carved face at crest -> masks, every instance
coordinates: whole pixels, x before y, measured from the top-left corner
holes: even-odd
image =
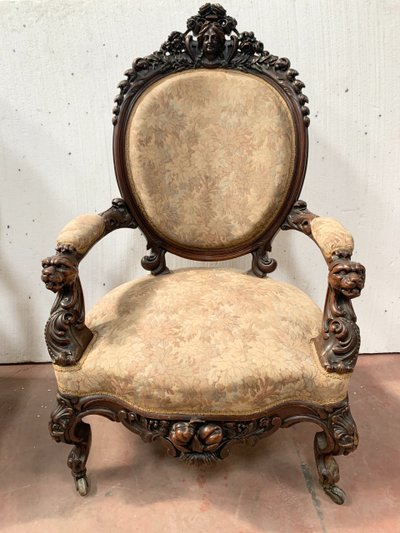
[[[225,35],[223,31],[218,24],[213,23],[205,24],[199,33],[198,38],[198,43],[202,50],[205,57],[210,61],[214,61],[221,56],[224,49],[225,43]]]

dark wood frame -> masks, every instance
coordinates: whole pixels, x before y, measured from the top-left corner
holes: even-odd
[[[123,198],[114,200],[111,208],[101,214],[105,223],[104,233],[92,241],[91,247],[108,233],[121,227],[135,228],[139,225],[148,240],[149,255],[143,258],[141,265],[155,275],[168,272],[165,261],[166,251],[192,259],[203,260],[222,260],[252,252],[252,273],[263,278],[276,267],[276,261],[268,257],[273,237],[279,229],[296,229],[311,237],[310,223],[316,216],[308,211],[305,202],[297,201],[305,175],[307,156],[308,98],[301,93],[304,84],[296,79],[297,71],[291,69],[289,60],[269,54],[251,32],[237,33],[235,20],[218,4],[205,4],[197,15],[188,19],[186,33],[173,32],[158,52],[135,61],[126,74],[127,80],[121,83],[114,110],[114,153],[116,174]],[[236,69],[262,77],[278,89],[288,103],[296,129],[296,170],[286,204],[260,237],[236,247],[210,251],[180,246],[169,242],[155,233],[140,212],[129,187],[124,162],[124,134],[130,110],[143,90],[163,76],[190,68],[215,68]],[[88,493],[86,464],[91,442],[90,426],[82,419],[88,415],[97,414],[122,423],[146,442],[161,441],[171,455],[193,463],[209,463],[226,457],[232,445],[239,443],[251,444],[281,428],[305,421],[316,423],[323,430],[316,434],[314,445],[317,467],[322,487],[335,503],[344,503],[344,493],[336,484],[339,479],[339,471],[333,456],[349,453],[357,448],[358,440],[356,425],[351,415],[347,398],[334,405],[317,405],[305,402],[288,402],[241,420],[234,416],[198,418],[183,414],[173,417],[136,412],[121,401],[100,395],[79,398],[59,393],[57,400],[58,404],[51,416],[49,431],[54,440],[74,445],[67,461],[81,496]],[[45,332],[48,349],[54,363],[61,366],[75,365],[82,356],[93,335],[85,324],[84,300],[77,267],[86,254],[79,254],[71,245],[57,247],[57,254],[43,261],[42,278],[47,287],[57,294]],[[322,332],[318,342],[322,343],[321,364],[330,372],[352,372],[357,360],[359,345],[359,333],[350,299],[360,294],[365,278],[364,266],[352,262],[349,253],[338,249],[329,262],[328,290]],[[214,44],[208,48],[204,46],[207,37],[214,38]]]

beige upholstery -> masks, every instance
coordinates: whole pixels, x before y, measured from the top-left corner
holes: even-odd
[[[313,238],[321,250],[326,260],[330,261],[334,252],[340,250],[345,251],[352,254],[354,247],[354,243],[353,238],[349,232],[335,219],[326,217],[317,217],[311,221],[311,232]]]
[[[105,229],[105,224],[103,218],[99,215],[86,214],[78,216],[68,223],[62,230],[57,239],[57,246],[66,245],[71,245],[81,254],[85,254],[88,250],[102,235]]]
[[[234,71],[207,69],[197,69],[168,76],[150,86],[139,99],[129,119],[126,138],[126,160],[132,189],[142,210],[153,227],[158,233],[176,243],[206,249],[231,246],[245,241],[261,233],[272,220],[284,202],[288,191],[294,168],[295,140],[294,129],[289,109],[282,96],[266,81],[254,75]]]
[[[150,276],[124,284],[107,294],[87,315],[87,324],[95,332],[95,336],[79,363],[73,367],[55,367],[60,392],[81,396],[93,394],[108,394],[125,401],[135,410],[153,414],[233,415],[248,416],[285,401],[302,400],[327,405],[346,397],[349,375],[328,374],[321,366],[312,341],[321,331],[322,315],[317,306],[300,290],[285,283],[269,279],[261,279],[235,271],[219,269],[188,269],[157,277]]]

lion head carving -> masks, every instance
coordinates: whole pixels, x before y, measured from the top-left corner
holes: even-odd
[[[340,260],[331,264],[329,274],[329,283],[332,289],[341,293],[348,298],[353,298],[359,296],[360,293],[364,286],[365,280],[365,267],[359,263]]]
[[[60,254],[42,260],[42,274],[41,279],[45,284],[47,289],[57,292],[61,290],[65,286],[73,284],[78,276],[78,261],[74,255]]]

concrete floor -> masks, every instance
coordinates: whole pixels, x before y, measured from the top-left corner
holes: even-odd
[[[55,383],[51,365],[0,365],[0,530],[8,532],[118,532],[173,533],[182,531],[207,533],[310,532],[400,532],[400,355],[361,356],[352,381],[351,392],[352,412],[358,424],[361,440],[359,449],[353,454],[338,460],[341,471],[341,486],[348,494],[347,502],[341,508],[332,503],[318,486],[312,444],[316,426],[304,424],[278,432],[253,448],[238,446],[227,459],[212,469],[196,469],[166,456],[160,444],[146,444],[122,426],[97,417],[88,418],[93,430],[93,444],[88,464],[92,493],[83,499],[76,492],[65,462],[70,446],[53,442],[47,434],[48,415],[54,405]]]

